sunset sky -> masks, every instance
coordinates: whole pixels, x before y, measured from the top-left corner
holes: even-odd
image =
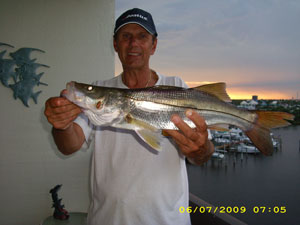
[[[116,18],[127,9],[138,7],[150,12],[154,19],[158,33],[158,45],[156,53],[151,59],[151,68],[165,75],[181,77],[191,87],[207,83],[226,81],[228,94],[234,99],[248,99],[257,94],[259,99],[283,99],[300,98],[300,1],[296,0],[190,0],[116,0],[115,4]],[[122,70],[119,61],[116,56],[115,74],[119,74]]]

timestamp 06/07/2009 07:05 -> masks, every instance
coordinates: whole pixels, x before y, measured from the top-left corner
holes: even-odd
[[[217,207],[203,206],[199,206],[191,207],[193,206],[185,207],[181,206],[183,207],[179,207],[179,212],[182,213],[190,213],[188,214],[197,213],[221,213],[234,214],[241,213],[241,214],[245,213],[264,214],[270,213],[279,214],[285,214],[287,211],[286,206],[255,206],[247,209],[245,206],[221,206]]]

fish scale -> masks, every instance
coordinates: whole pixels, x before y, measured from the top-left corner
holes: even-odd
[[[131,100],[130,109],[130,115],[136,119],[148,123],[152,126],[158,129],[164,129],[179,130],[170,120],[171,116],[175,114],[179,115],[190,127],[195,128],[195,124],[188,118],[186,117],[185,113],[187,109],[186,108],[167,105],[144,101],[135,101]],[[241,118],[238,118],[230,114],[222,113],[216,111],[204,110],[200,110],[196,109],[195,111],[201,115],[205,119],[207,126],[224,123],[224,121],[229,121],[231,125],[237,125],[241,127],[245,130],[250,128],[252,125],[247,121]]]
[[[222,101],[211,95],[207,93],[190,88],[191,89],[186,89],[174,87],[169,87],[169,86],[159,89],[160,85],[158,87],[147,90],[138,90],[134,89],[130,91],[126,92],[126,97],[136,100],[141,101],[145,101],[176,106],[184,107],[186,111],[188,108],[197,110],[201,109],[223,112],[238,117],[251,123],[255,121],[256,117],[256,114],[243,109],[239,109],[232,105]]]

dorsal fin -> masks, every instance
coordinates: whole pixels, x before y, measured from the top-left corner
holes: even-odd
[[[195,89],[204,92],[208,93],[216,97],[225,102],[231,102],[231,100],[226,91],[226,84],[223,82],[218,82],[220,83],[215,83],[203,85],[196,87],[193,88]]]
[[[174,86],[166,85],[159,85],[157,86],[149,87],[149,89],[153,89],[164,90],[168,90],[168,89],[172,90],[176,89],[174,90],[181,90],[186,89],[186,88]]]

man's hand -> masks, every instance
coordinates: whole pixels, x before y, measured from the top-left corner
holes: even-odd
[[[66,130],[68,128],[81,112],[81,111],[80,107],[79,107],[63,97],[52,97],[47,100],[45,104],[45,109],[44,113],[47,118],[47,119],[52,126],[56,129],[62,130]],[[61,92],[61,96],[65,93],[66,89]]]
[[[179,129],[179,131],[173,130],[165,130],[165,132],[173,138],[183,153],[192,163],[200,165],[207,161],[210,158],[214,151],[214,146],[212,142],[208,139],[208,135],[207,126],[204,119],[197,113],[192,110],[187,110],[186,115],[197,127],[193,129],[189,126],[177,115],[172,116],[171,120]]]
[[[82,128],[80,126],[73,122],[81,112],[80,108],[65,98],[64,97],[52,97],[47,100],[45,104],[45,109],[44,113],[47,118],[48,122],[53,126],[52,133],[53,137],[59,151],[66,155],[71,154],[79,150],[84,142],[85,138]],[[61,92],[61,96],[65,93],[66,89]]]

